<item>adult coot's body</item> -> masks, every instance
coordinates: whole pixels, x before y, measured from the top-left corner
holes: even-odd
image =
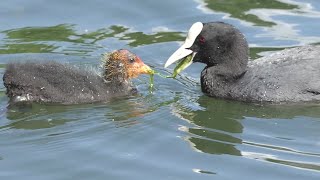
[[[168,60],[165,65],[166,67],[178,60],[192,54],[193,62],[201,62],[207,65],[201,74],[201,83],[202,91],[210,96],[249,102],[271,102],[275,103],[288,102],[299,102],[320,101],[320,46],[307,46],[294,48],[281,51],[253,61],[248,61],[249,48],[246,40],[243,34],[237,29],[231,25],[220,22],[203,23],[197,22],[190,29],[186,41]]]
[[[86,71],[76,67],[51,61],[49,62],[17,62],[8,64],[3,77],[4,84],[7,89],[6,93],[12,102],[30,101],[37,102],[54,103],[73,104],[106,101],[114,97],[120,96],[129,95],[135,92],[135,89],[129,80],[141,74],[146,74],[151,73],[151,69],[141,61],[139,57],[127,50],[121,50],[113,51],[114,52],[103,57],[104,65],[104,71],[102,75],[99,75],[94,72]]]

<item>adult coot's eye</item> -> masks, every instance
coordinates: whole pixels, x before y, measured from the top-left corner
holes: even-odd
[[[134,63],[135,61],[135,59],[133,58],[129,58],[129,63]]]
[[[205,42],[205,38],[202,36],[200,36],[199,39],[200,44],[204,44]]]

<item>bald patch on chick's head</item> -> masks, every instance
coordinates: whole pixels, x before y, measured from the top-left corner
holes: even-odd
[[[124,49],[120,49],[115,51],[111,53],[106,54],[103,56],[104,66],[104,76],[107,81],[115,81],[113,80],[122,81],[126,81],[132,78],[136,78],[137,77],[141,74],[150,74],[152,71],[150,67],[144,64],[142,60],[136,55],[128,50]]]

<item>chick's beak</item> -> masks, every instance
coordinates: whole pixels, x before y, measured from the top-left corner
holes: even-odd
[[[135,78],[142,74],[153,74],[155,73],[154,70],[152,70],[149,66],[145,64],[139,59],[138,61],[133,64],[129,71],[132,73],[129,73],[129,78]]]
[[[139,69],[138,68],[138,73],[141,74],[154,74],[154,70],[153,70],[147,65],[142,62],[142,63]]]

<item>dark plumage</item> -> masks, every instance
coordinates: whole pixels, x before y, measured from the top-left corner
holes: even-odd
[[[8,64],[3,77],[4,84],[7,89],[6,93],[10,99],[11,102],[19,102],[23,101],[34,102],[72,104],[96,102],[106,101],[114,97],[129,95],[135,92],[135,88],[131,84],[130,79],[142,74],[149,73],[150,68],[141,61],[139,57],[127,50],[118,50],[108,55],[104,56],[104,71],[102,75],[99,75],[94,72],[84,70],[77,67],[51,61],[47,62],[17,62]]]
[[[210,96],[249,102],[266,102],[279,103],[320,101],[320,46],[307,46],[288,49],[248,62],[248,58],[249,50],[247,42],[243,34],[237,29],[231,25],[219,22],[213,22],[209,23],[203,23],[203,27],[192,45],[189,49],[196,53],[192,62],[201,62],[207,65],[201,73],[201,87],[203,92]]]

